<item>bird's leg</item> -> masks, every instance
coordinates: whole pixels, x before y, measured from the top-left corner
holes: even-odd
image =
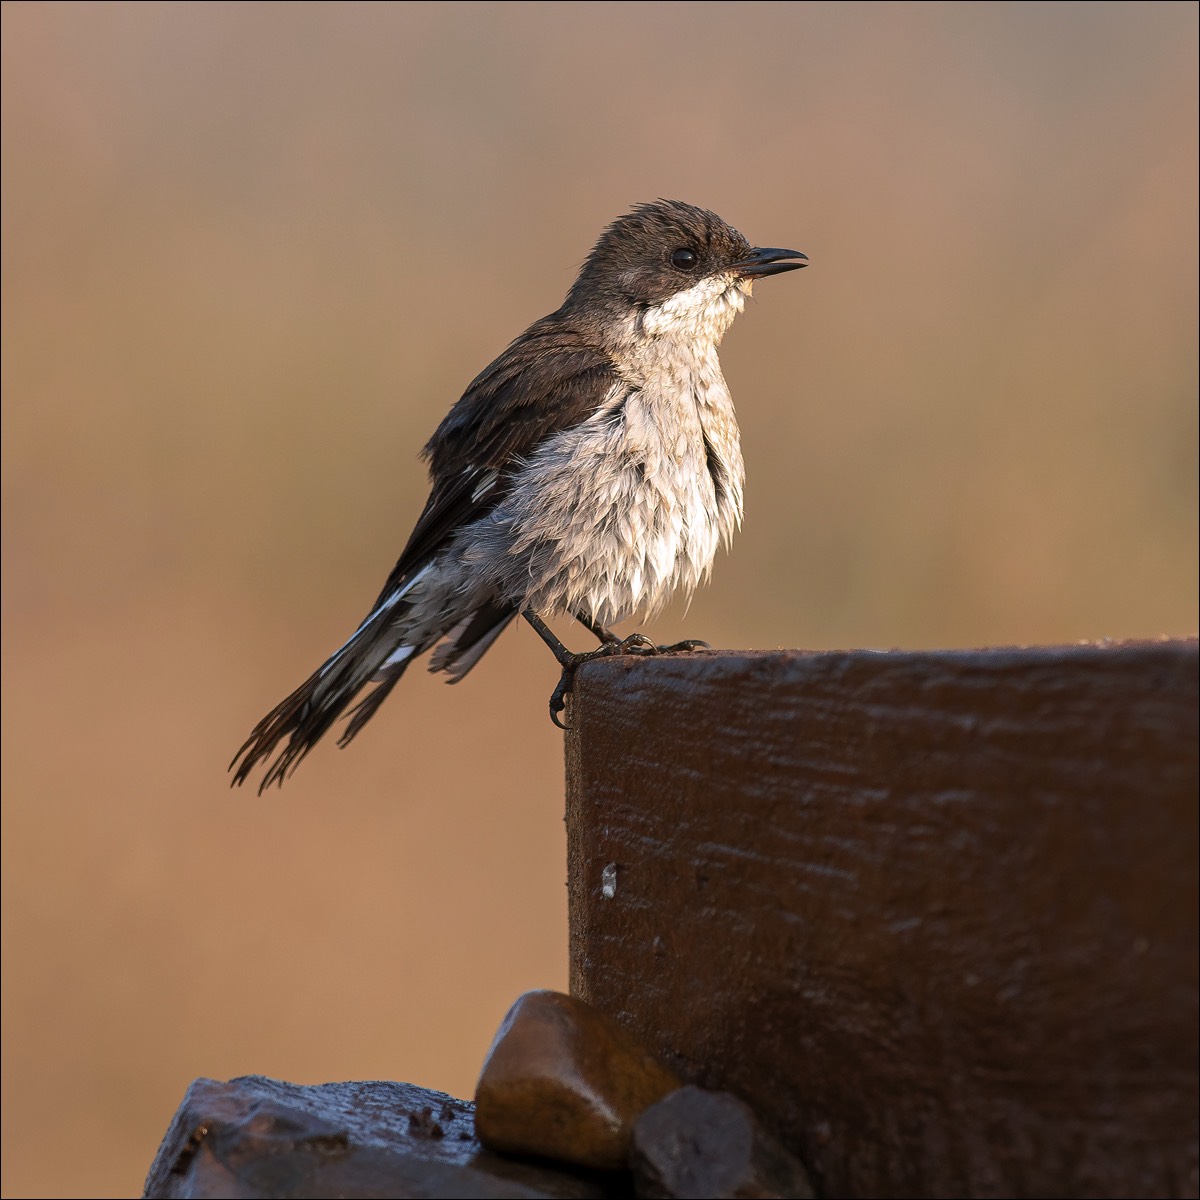
[[[621,652],[640,653],[653,653],[657,649],[650,640],[641,634],[635,633],[623,639],[583,613],[576,613],[576,620],[582,624],[605,645],[621,646]]]
[[[586,653],[573,653],[559,640],[535,611],[526,608],[522,614],[524,618],[551,650],[562,669],[562,675],[549,701],[550,715],[554,724],[564,730],[568,728],[559,717],[565,708],[565,698],[573,689],[575,671],[584,663],[598,658],[627,654],[652,656],[711,648],[706,642],[695,640],[688,640],[669,645],[656,645],[643,634],[635,633],[622,638],[583,613],[575,614],[577,620],[598,638],[601,644],[597,649]]]
[[[584,613],[575,613],[575,619],[586,628],[603,644],[612,644],[620,640],[616,634],[602,626]]]
[[[521,615],[551,650],[562,669],[560,680],[550,698],[549,707],[552,722],[562,730],[570,728],[561,721],[560,715],[565,708],[565,697],[572,690],[575,672],[579,666],[593,658],[613,653],[616,643],[605,640],[599,630],[594,630],[603,644],[594,652],[581,654],[572,652],[559,640],[533,609],[525,609]]]
[[[532,609],[525,609],[522,614],[525,619],[551,650],[562,668],[562,675],[549,701],[550,715],[554,724],[565,731],[568,727],[559,718],[565,707],[565,698],[572,690],[576,670],[584,663],[598,658],[622,654],[657,653],[658,649],[643,635],[635,634],[623,639],[582,616],[577,618],[601,640],[601,645],[595,650],[585,653],[573,653],[563,644]]]

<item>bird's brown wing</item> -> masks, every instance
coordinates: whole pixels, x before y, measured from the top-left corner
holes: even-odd
[[[432,491],[407,543],[380,594],[376,607],[407,582],[457,531],[494,508],[508,492],[514,472],[548,437],[581,423],[597,411],[621,381],[612,359],[578,332],[564,326],[556,316],[541,320],[515,341],[473,381],[442,422],[422,452],[430,464]]]

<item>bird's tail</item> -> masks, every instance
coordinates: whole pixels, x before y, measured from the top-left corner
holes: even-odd
[[[378,607],[340,649],[257,724],[230,764],[234,785],[241,785],[261,763],[269,763],[258,793],[274,783],[281,785],[317,742],[327,733],[363,690],[373,683],[377,685],[351,710],[350,719],[338,742],[345,747],[375,712],[407,668],[409,661],[429,646],[405,644],[405,623],[397,623],[394,610]],[[287,740],[277,754],[275,748]]]
[[[241,785],[262,762],[268,765],[258,793],[274,783],[281,785],[307,754],[349,708],[348,721],[337,743],[344,748],[373,716],[413,660],[440,640],[429,669],[447,673],[450,682],[458,682],[478,661],[516,614],[516,606],[488,600],[463,614],[448,615],[432,622],[415,621],[403,588],[382,599],[347,642],[312,675],[259,722],[232,761],[233,785]],[[374,683],[374,687],[355,703],[360,693]]]

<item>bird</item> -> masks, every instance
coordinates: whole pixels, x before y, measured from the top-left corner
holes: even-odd
[[[789,249],[756,247],[715,213],[680,201],[660,200],[636,205],[603,229],[558,310],[534,322],[471,382],[424,447],[431,491],[400,557],[367,615],[343,645],[257,724],[229,766],[239,786],[262,764],[265,770],[258,792],[283,781],[345,713],[339,745],[345,747],[371,719],[414,660],[429,652],[428,669],[458,683],[516,617],[521,616],[552,650],[563,673],[550,701],[550,718],[560,727],[577,667],[601,655],[681,652],[708,647],[696,640],[659,647],[639,632],[620,639],[611,627],[636,615],[651,618],[675,594],[689,595],[709,575],[719,545],[728,546],[743,517],[744,468],[737,419],[716,350],[759,279],[807,266],[807,255]],[[556,616],[574,618],[600,640],[597,650],[573,654],[545,624]]]

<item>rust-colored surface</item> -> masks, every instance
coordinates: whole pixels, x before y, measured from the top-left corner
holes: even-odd
[[[600,661],[581,670],[569,716],[568,811],[572,991],[617,1017],[690,1081],[739,1094],[805,1160],[826,1196],[1185,1196],[1197,1193],[1197,643],[1193,641],[956,652],[746,653]]]

